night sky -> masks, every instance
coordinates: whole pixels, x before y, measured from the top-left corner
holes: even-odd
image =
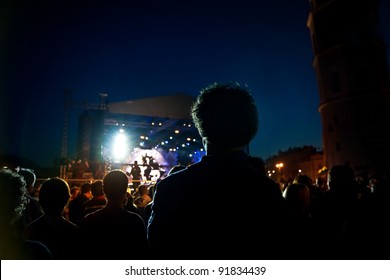
[[[260,129],[250,147],[250,154],[267,158],[291,147],[312,146],[322,148],[321,122],[318,110],[319,99],[316,76],[311,64],[313,57],[310,35],[306,22],[310,6],[308,0],[260,1],[256,0],[220,1],[159,1],[155,0],[125,1],[29,1],[7,0],[0,4],[1,78],[0,153],[15,154],[32,160],[44,167],[52,166],[55,158],[60,158],[64,108],[63,97],[65,89],[71,89],[73,102],[98,103],[100,92],[108,92],[108,101],[113,102],[178,93],[185,93],[196,96],[200,89],[214,82],[225,82],[234,81],[247,85],[252,91],[260,111]],[[390,44],[390,1],[382,1],[381,10],[385,40]],[[71,110],[69,153],[75,150],[75,139],[77,132],[77,115],[79,111]]]

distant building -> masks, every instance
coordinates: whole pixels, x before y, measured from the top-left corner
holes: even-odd
[[[315,180],[318,175],[320,170],[324,167],[324,157],[322,151],[318,151],[315,147],[309,146],[302,147],[296,148],[291,148],[286,151],[281,151],[276,155],[266,160],[266,169],[268,174],[270,178],[276,181],[286,182],[290,182],[300,173],[304,174]],[[282,164],[282,167],[277,167],[277,165]]]
[[[320,99],[319,110],[322,120],[323,149],[326,165],[330,167],[337,164],[348,164],[357,172],[367,172],[371,171],[382,172],[390,170],[390,135],[388,131],[390,127],[390,79],[386,51],[387,47],[380,33],[379,1],[373,0],[348,1],[342,0],[310,0],[311,8],[308,18],[307,25],[310,30],[314,54],[313,65],[317,76]]]

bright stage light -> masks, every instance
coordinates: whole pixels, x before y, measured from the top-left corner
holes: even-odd
[[[120,161],[125,159],[125,158],[129,153],[129,147],[128,138],[123,129],[120,129],[119,131],[114,137],[111,150],[114,161]]]

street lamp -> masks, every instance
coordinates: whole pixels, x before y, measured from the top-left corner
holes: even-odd
[[[285,165],[283,163],[277,163],[276,165],[276,169],[277,167],[280,174],[281,168]]]
[[[277,163],[276,166],[277,170],[278,168],[278,182],[280,185],[281,181],[281,169],[284,165],[284,164],[280,162],[281,163]]]

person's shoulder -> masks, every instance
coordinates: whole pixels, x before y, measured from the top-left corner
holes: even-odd
[[[78,204],[83,203],[85,195],[84,195],[80,193],[78,196],[71,201],[70,200],[69,205],[74,205]]]
[[[65,219],[62,219],[61,225],[62,227],[67,229],[68,231],[77,232],[79,231],[79,226],[73,223],[72,222]]]
[[[127,227],[129,227],[134,229],[136,228],[141,229],[145,229],[146,227],[143,218],[137,213],[136,213],[123,209],[121,218],[125,225],[126,223]]]
[[[261,180],[265,185],[269,185],[274,186],[279,184],[270,178],[260,173],[259,176],[259,180]]]
[[[33,230],[38,227],[41,227],[42,225],[46,225],[47,223],[45,219],[44,220],[44,215],[41,215],[41,216],[34,220],[28,223],[25,228],[27,229],[25,230]]]
[[[142,217],[137,213],[136,213],[123,209],[122,214],[128,218],[131,219],[136,220],[141,219],[142,221]]]
[[[22,258],[24,259],[45,260],[49,260],[53,259],[53,257],[50,251],[43,243],[36,241],[28,240],[24,240],[23,242],[23,246],[24,248]]]
[[[276,193],[277,195],[281,195],[281,193],[280,188],[278,183],[266,176],[257,171],[253,173],[254,176],[250,178],[250,180],[249,184],[253,189],[258,191],[261,192],[265,192]]]
[[[183,185],[183,183],[190,181],[187,170],[183,170],[183,171],[169,175],[165,177],[158,182],[156,184],[155,189],[157,193],[161,194],[162,192],[167,193],[175,193],[179,187]]]
[[[102,210],[103,210],[103,208],[87,214],[82,218],[81,223],[83,225],[91,224],[99,221],[102,217],[102,216],[106,216]]]

